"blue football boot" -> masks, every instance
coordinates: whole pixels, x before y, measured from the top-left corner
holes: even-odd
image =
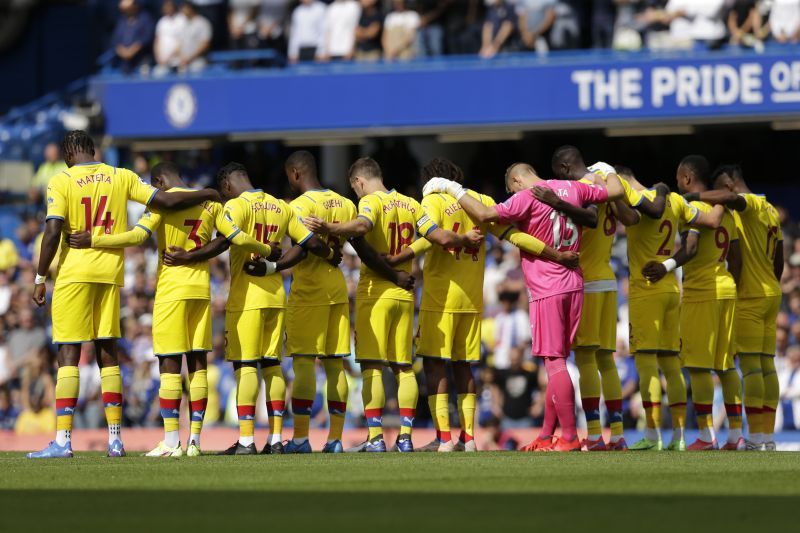
[[[342,444],[340,440],[333,440],[333,441],[326,443],[322,450],[323,453],[343,453],[344,449]]]
[[[293,439],[289,439],[284,446],[284,454],[303,454],[312,453],[312,449],[309,440],[305,439],[302,443],[296,444]]]
[[[73,451],[71,447],[71,442],[67,442],[64,446],[59,446],[55,441],[51,441],[47,447],[40,451],[28,453],[26,458],[33,459],[62,458],[73,458]]]

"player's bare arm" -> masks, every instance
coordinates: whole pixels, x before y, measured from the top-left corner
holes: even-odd
[[[685,264],[697,255],[700,233],[696,231],[689,231],[681,235],[682,245],[672,257],[662,262],[652,261],[647,263],[643,268],[642,273],[645,278],[652,283],[659,281],[668,273]]]
[[[656,194],[655,200],[651,200],[645,196],[642,196],[642,200],[640,204],[634,209],[652,219],[657,220],[662,217],[666,206],[666,199],[670,192],[670,188],[665,184],[659,181],[654,187]]]
[[[41,244],[39,261],[32,298],[38,307],[42,307],[45,303],[46,299],[46,290],[45,279],[51,264],[57,252],[59,245],[63,223],[63,220],[58,218],[51,218],[46,221],[44,233]]]
[[[741,250],[738,240],[732,240],[730,243],[727,258],[726,256],[728,270],[732,275],[738,286],[743,266]]]
[[[535,198],[556,210],[565,214],[580,226],[591,228],[593,229],[597,227],[598,223],[597,207],[593,205],[586,207],[577,206],[563,200],[550,188],[542,186],[534,186],[531,191]]]
[[[470,248],[477,248],[482,244],[484,237],[478,230],[473,229],[463,235],[437,227],[423,237],[431,242],[446,248],[463,247]]]
[[[166,192],[159,189],[151,200],[149,205],[158,208],[170,210],[177,210],[195,206],[207,201],[216,202],[223,202],[218,190],[208,188],[195,191],[182,191]]]
[[[498,238],[503,238],[521,250],[547,260],[558,263],[568,268],[573,269],[578,268],[579,258],[579,254],[574,252],[561,252],[552,248],[534,237],[512,227],[507,230],[503,231],[501,235],[493,232]],[[491,227],[495,228],[498,226],[494,225]]]
[[[345,222],[335,223],[327,222],[312,215],[303,218],[302,222],[309,230],[315,233],[328,234],[347,238],[363,236],[372,230],[373,224],[367,218],[359,216],[352,220]]]
[[[782,279],[784,267],[784,253],[783,240],[781,240],[776,243],[775,255],[773,259],[773,267],[775,276],[778,281]]]
[[[399,253],[395,255],[389,255],[385,256],[385,260],[389,266],[394,267],[402,264],[412,260],[416,255],[414,251],[411,247],[406,247]]]
[[[295,245],[275,261],[275,271],[281,271],[286,270],[295,266],[305,259],[308,255],[308,251],[300,245]],[[268,274],[268,266],[266,262],[261,260],[249,261],[245,262],[243,269],[246,273],[253,276],[262,277]],[[341,259],[341,255],[338,257]]]
[[[627,227],[635,225],[640,221],[640,214],[623,199],[619,199],[610,203],[614,215],[623,225]]]
[[[747,206],[745,198],[731,191],[727,190],[716,189],[714,190],[709,190],[698,193],[697,192],[684,194],[684,198],[688,201],[693,201],[698,200],[715,205],[722,205],[740,212],[745,210]]]
[[[696,219],[692,225],[714,229],[720,228],[725,211],[725,206],[720,204],[713,207],[711,211],[707,213],[700,211]]]
[[[74,233],[69,235],[67,241],[68,245],[72,248],[82,249],[83,248],[121,248],[137,246],[141,245],[150,237],[150,233],[139,225],[130,230],[121,234],[111,235],[103,235],[95,237],[89,231]]]
[[[385,259],[376,252],[363,237],[354,237],[349,240],[363,263],[379,275],[404,289],[411,290],[414,288],[415,278],[409,274],[403,271],[396,271],[387,263]]]

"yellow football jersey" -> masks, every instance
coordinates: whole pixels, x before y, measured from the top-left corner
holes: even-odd
[[[610,263],[611,256],[617,225],[617,219],[612,209],[611,203],[597,204],[598,223],[596,228],[583,228],[581,237],[580,254],[580,266],[586,283],[603,280],[616,280],[615,275]],[[633,190],[625,180],[621,179],[627,202],[634,207],[640,204],[644,199],[638,191]],[[593,184],[592,180],[582,179],[582,183]]]
[[[781,295],[781,286],[774,274],[773,262],[779,242],[783,240],[778,211],[766,199],[764,195],[750,194],[741,194],[747,203],[745,211],[733,213],[739,237],[743,266],[738,288],[738,297],[745,298],[775,296]]]
[[[109,283],[123,286],[123,249],[71,248],[65,244],[67,234],[90,231],[94,236],[127,232],[127,202],[130,200],[147,205],[158,191],[144,182],[134,173],[126,169],[112,167],[103,163],[88,163],[76,165],[53,176],[47,186],[47,219],[60,219],[64,221],[62,229],[62,244],[59,259],[59,266],[56,283],[75,282]]]
[[[486,250],[485,245],[474,248],[446,248],[435,246],[423,238],[418,240],[411,246],[417,256],[427,251],[424,267],[425,280],[420,310],[470,313],[483,312],[483,280]],[[513,226],[490,223],[475,223],[452,196],[440,194],[432,194],[423,198],[421,205],[424,211],[435,225],[462,235],[474,229],[480,230],[484,235],[490,233],[500,239],[506,238],[511,232],[518,232]],[[491,197],[469,190],[468,194],[485,205],[494,206],[495,202]]]
[[[246,192],[226,203],[224,209],[225,216],[239,228],[265,244],[279,243],[286,234],[295,242],[301,244],[312,237],[312,233],[307,230],[295,215],[293,209],[285,202],[258,189]],[[265,308],[282,308],[286,306],[286,299],[282,276],[279,272],[266,276],[251,276],[243,271],[243,264],[251,258],[251,252],[235,246],[230,249],[231,275],[231,284],[226,309],[233,312]]]
[[[293,268],[293,279],[289,297],[289,306],[311,306],[344,303],[348,302],[347,286],[342,271],[322,258],[311,255]],[[352,201],[328,189],[309,191],[295,199],[290,204],[299,220],[306,216],[313,215],[328,222],[336,223],[349,221],[356,217],[356,208]],[[328,235],[326,240],[330,246],[342,247],[345,242],[344,238]]]
[[[675,243],[678,230],[683,226],[690,226],[699,216],[699,210],[692,206],[679,194],[671,193],[666,196],[666,206],[661,218],[656,220],[644,215],[640,216],[640,222],[627,228],[627,249],[630,273],[629,290],[632,297],[640,295],[642,290],[650,294],[669,292],[680,292],[676,276],[670,273],[656,283],[649,282],[642,274],[642,270],[647,263],[653,261],[662,262],[672,256],[676,250]],[[656,196],[656,192],[651,189],[641,193],[653,202]]]
[[[424,236],[437,228],[436,224],[426,215],[418,202],[414,199],[392,190],[385,192],[381,191],[363,196],[359,202],[358,216],[365,218],[374,225],[364,238],[379,254],[395,255],[413,243],[416,232]],[[414,297],[412,292],[403,289],[384,279],[362,263],[357,293],[357,299],[371,299],[384,298],[413,301]],[[399,267],[407,272],[411,271],[411,263],[407,262]]]
[[[200,248],[212,240],[215,227],[230,241],[240,230],[230,221],[224,218],[221,204],[214,202],[205,202],[197,206],[175,211],[163,211],[149,210],[144,213],[136,225],[151,234],[156,231],[159,251],[159,263],[156,287],[156,301],[161,302],[192,299],[210,299],[210,269],[207,261],[199,262],[176,266],[164,266],[161,261],[164,251],[174,246],[188,250]],[[189,191],[192,189],[174,188],[169,191]]]
[[[683,301],[702,301],[718,299],[735,299],[737,295],[736,284],[732,275],[727,269],[726,261],[731,242],[738,240],[738,232],[732,215],[727,209],[723,216],[721,226],[715,230],[708,228],[690,228],[684,223],[681,228],[681,232],[688,231],[698,233],[700,237],[696,256],[686,263],[683,267]],[[690,204],[706,214],[712,210],[712,205],[699,201],[695,201]]]

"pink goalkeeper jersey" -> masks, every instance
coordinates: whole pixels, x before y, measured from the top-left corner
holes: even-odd
[[[529,189],[517,193],[505,202],[496,206],[501,223],[515,224],[517,228],[537,238],[556,250],[578,252],[580,244],[581,230],[570,218],[536,199]],[[581,269],[571,270],[554,262],[540,259],[535,256],[522,252],[522,266],[531,301],[549,297],[554,295],[583,289],[583,279]],[[571,204],[582,207],[588,204],[605,202],[608,197],[607,190],[603,187],[567,180],[546,180],[541,185],[550,188],[562,199]]]

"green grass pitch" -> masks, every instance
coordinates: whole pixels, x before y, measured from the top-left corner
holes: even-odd
[[[29,461],[18,454],[0,454],[0,531],[63,531],[142,532],[157,531],[234,533],[244,531],[369,531],[377,533],[388,531],[477,531],[496,533],[511,531],[630,531],[643,532],[726,531],[792,531],[800,527],[800,455],[792,453],[612,453],[532,454],[499,452],[472,454],[358,454],[156,459],[137,457],[114,459],[80,453],[74,460]]]

